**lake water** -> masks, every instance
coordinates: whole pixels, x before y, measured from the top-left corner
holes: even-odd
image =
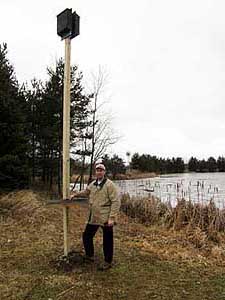
[[[215,202],[219,208],[225,208],[225,172],[216,172],[214,173],[191,173],[175,174],[161,175],[157,177],[144,179],[128,180],[116,181],[121,193],[128,193],[132,196],[144,197],[149,195],[153,195],[159,198],[164,202],[170,201],[172,206],[176,205],[178,199],[183,199],[190,200],[194,202],[208,203],[212,198]]]

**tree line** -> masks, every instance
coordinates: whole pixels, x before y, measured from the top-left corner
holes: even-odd
[[[140,154],[136,153],[131,158],[131,169],[137,169],[143,172],[169,173],[181,173],[185,171],[194,172],[225,172],[225,159],[223,156],[219,156],[216,160],[214,157],[209,157],[207,160],[203,159],[198,160],[197,158],[193,157],[190,158],[187,164],[185,164],[184,160],[179,157],[170,159],[170,158],[164,159],[166,158],[160,158],[146,154],[138,155]]]
[[[0,187],[18,187],[27,186],[39,181],[50,187],[54,184],[57,184],[59,193],[61,191],[62,173],[62,142],[63,120],[63,92],[64,62],[62,58],[57,59],[55,67],[47,67],[47,80],[43,81],[35,78],[28,84],[19,85],[14,68],[8,58],[8,53],[7,44],[3,43],[0,47],[0,140],[1,144],[0,151]],[[71,112],[70,119],[71,137],[70,141],[71,157],[71,172],[75,166],[80,165],[81,178],[87,166],[87,158],[89,161],[89,166],[93,165],[94,161],[103,155],[111,144],[116,142],[117,138],[114,134],[109,135],[107,131],[109,130],[109,119],[99,119],[99,95],[104,84],[104,73],[99,69],[98,74],[93,79],[93,86],[91,90],[87,92],[84,88],[84,84],[83,75],[76,65],[71,65]],[[89,168],[89,179],[92,180],[92,168]]]
[[[157,156],[153,156],[148,154],[144,154],[140,155],[136,153],[132,156],[131,161],[131,168],[139,170],[143,172],[167,173],[180,173],[185,171],[185,164],[183,159],[179,157],[170,159],[170,158],[164,159],[166,158],[158,158]]]
[[[225,172],[225,159],[223,156],[219,156],[216,160],[214,157],[209,157],[206,161],[205,159],[199,160],[197,158],[193,157],[191,157],[188,163],[188,169],[189,171],[200,172]]]

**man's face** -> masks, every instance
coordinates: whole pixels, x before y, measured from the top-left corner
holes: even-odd
[[[97,179],[102,179],[103,178],[105,174],[105,170],[101,169],[102,168],[97,168],[96,171],[96,175]]]

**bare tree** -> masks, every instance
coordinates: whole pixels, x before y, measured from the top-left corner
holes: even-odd
[[[108,74],[103,67],[99,66],[98,72],[96,74],[92,73],[92,88],[91,92],[93,93],[92,121],[91,131],[92,135],[90,153],[91,151],[90,163],[89,182],[92,182],[93,165],[96,160],[103,156],[109,147],[114,144],[119,140],[119,136],[116,135],[111,125],[112,121],[112,115],[103,112],[103,107],[106,101],[102,101],[104,92],[105,92],[105,88],[108,82]]]
[[[116,135],[114,130],[113,130],[111,121],[113,116],[109,115],[99,120],[99,121],[96,125],[96,132],[95,136],[96,136],[95,140],[96,144],[95,143],[94,161],[95,161],[104,155],[109,148],[111,146],[115,144],[120,138],[120,136]]]

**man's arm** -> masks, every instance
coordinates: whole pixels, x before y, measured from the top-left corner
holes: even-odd
[[[107,187],[108,189],[108,195],[111,202],[111,209],[108,222],[108,225],[111,226],[116,222],[119,213],[121,202],[119,196],[118,190],[114,184],[112,184]]]
[[[81,191],[77,192],[76,191],[71,193],[70,196],[70,198],[71,200],[79,197],[88,197],[90,193],[90,191],[88,187],[86,189]]]

